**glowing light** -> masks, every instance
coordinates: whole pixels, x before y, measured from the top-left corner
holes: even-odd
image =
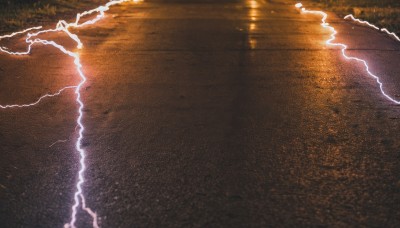
[[[75,66],[81,80],[78,85],[72,86],[67,86],[52,94],[45,94],[33,103],[25,104],[0,105],[0,108],[4,109],[9,108],[20,108],[33,106],[39,104],[43,99],[60,95],[65,90],[75,88],[76,100],[78,104],[78,116],[76,122],[79,129],[75,147],[78,152],[80,157],[79,162],[80,168],[78,174],[78,180],[76,184],[76,190],[74,194],[74,203],[72,207],[71,221],[63,226],[68,227],[75,228],[75,223],[77,219],[77,211],[80,204],[82,204],[81,208],[85,211],[92,217],[93,221],[92,223],[93,227],[98,227],[97,214],[87,207],[82,188],[82,184],[85,182],[84,173],[86,169],[85,160],[86,155],[85,151],[82,147],[83,133],[85,129],[82,121],[84,104],[81,99],[81,95],[80,91],[87,79],[83,72],[82,67],[78,53],[68,50],[63,46],[53,41],[37,38],[39,35],[47,33],[62,32],[69,36],[73,40],[77,43],[77,48],[80,49],[84,47],[78,36],[70,32],[68,28],[79,28],[88,25],[94,24],[105,16],[105,12],[109,10],[109,7],[126,2],[131,2],[138,3],[142,0],[113,0],[104,5],[98,7],[94,9],[77,14],[75,22],[69,23],[63,20],[59,21],[54,29],[41,30],[42,26],[29,28],[19,32],[15,32],[8,35],[0,36],[0,40],[6,38],[10,38],[27,33],[25,41],[28,45],[26,51],[18,52],[14,52],[4,47],[0,47],[0,51],[10,55],[28,55],[31,51],[34,44],[48,45],[53,47],[74,59]],[[80,23],[81,18],[97,13],[96,18]],[[34,30],[40,30],[34,33],[28,33]]]
[[[252,30],[250,31],[256,30],[256,24],[254,23],[250,23],[249,29]]]
[[[253,38],[250,38],[249,41],[250,49],[252,49],[252,50],[256,48],[257,46],[257,40]]]
[[[366,25],[375,29],[383,32],[387,34],[392,37],[398,41],[400,41],[400,38],[393,32],[388,31],[388,29],[384,28],[380,28],[366,21],[361,20],[354,17],[354,16],[350,14],[346,16],[345,15],[344,19],[350,19],[354,21],[355,22]]]
[[[250,32],[251,31],[255,31],[257,28],[257,23],[259,16],[259,3],[255,0],[249,0],[251,1],[247,1],[247,5],[249,8],[248,15],[250,19],[250,23],[248,28]],[[253,34],[250,34],[248,41],[248,45],[250,49],[255,49],[257,45],[257,41],[253,36]]]
[[[330,38],[326,41],[326,44],[339,47],[344,58],[348,60],[352,60],[363,64],[365,69],[369,76],[370,76],[375,79],[375,80],[379,86],[381,92],[383,96],[387,98],[389,100],[397,104],[400,104],[400,101],[387,94],[384,89],[383,83],[381,82],[380,77],[376,75],[370,71],[370,68],[366,60],[351,56],[350,56],[346,54],[347,47],[348,46],[342,43],[336,43],[332,42],[336,39],[336,36],[337,32],[334,27],[330,26],[326,21],[328,16],[325,12],[321,11],[310,10],[306,10],[301,3],[296,3],[295,7],[300,9],[302,13],[318,15],[322,16],[321,22],[322,21],[321,25],[322,27],[330,30],[331,32]]]
[[[258,8],[258,6],[259,6],[257,1],[255,0],[251,0],[250,3],[250,7],[254,9],[254,8]]]
[[[258,16],[259,16],[258,7],[259,9],[259,3],[255,0],[251,0],[246,3],[249,8],[250,8],[249,12],[249,16],[251,20],[252,21],[256,21]]]

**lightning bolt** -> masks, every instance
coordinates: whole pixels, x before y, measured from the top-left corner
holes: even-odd
[[[59,21],[54,29],[41,30],[43,26],[33,27],[6,35],[0,36],[0,40],[8,38],[12,38],[18,35],[26,34],[25,42],[28,45],[26,51],[11,51],[5,47],[0,47],[0,52],[1,52],[11,55],[27,55],[31,53],[32,47],[33,45],[38,44],[45,46],[52,46],[73,59],[76,70],[81,80],[78,85],[71,86],[67,86],[54,93],[49,93],[42,96],[32,103],[24,104],[16,104],[0,105],[0,109],[15,108],[21,108],[34,106],[40,103],[43,99],[57,96],[66,90],[71,89],[75,89],[76,99],[78,106],[78,115],[76,122],[79,129],[75,147],[80,157],[79,162],[80,168],[78,174],[78,180],[76,184],[76,190],[74,194],[74,203],[72,207],[71,219],[70,222],[64,225],[65,228],[76,228],[75,224],[77,220],[77,214],[79,206],[92,217],[92,223],[93,227],[97,228],[99,227],[96,213],[91,210],[86,204],[85,198],[83,193],[82,186],[85,181],[84,175],[86,168],[85,161],[86,153],[82,146],[83,135],[85,128],[82,122],[84,104],[81,98],[81,94],[80,92],[87,79],[83,71],[83,69],[78,52],[68,50],[63,46],[51,40],[46,40],[38,38],[37,37],[42,34],[60,32],[64,33],[77,43],[76,49],[83,49],[83,44],[77,35],[70,32],[69,28],[80,28],[85,26],[94,24],[105,17],[105,13],[112,6],[126,2],[131,2],[138,3],[142,0],[113,0],[94,9],[77,14],[74,22],[69,23],[64,20]],[[81,19],[95,14],[95,18],[80,23]]]
[[[354,61],[362,64],[366,70],[367,74],[375,80],[379,86],[382,95],[392,102],[396,104],[400,104],[400,101],[394,98],[386,93],[382,82],[381,81],[379,76],[371,72],[367,61],[356,57],[350,56],[346,53],[348,46],[342,43],[336,43],[333,41],[337,38],[336,37],[337,32],[334,27],[330,26],[326,21],[328,16],[325,12],[321,11],[312,10],[308,10],[303,7],[302,3],[298,3],[294,6],[299,9],[300,9],[302,13],[309,14],[319,15],[322,16],[321,22],[322,21],[321,25],[322,27],[330,30],[331,32],[330,38],[325,43],[331,46],[339,47],[341,50],[342,55],[345,59]],[[359,22],[361,22],[370,26],[378,30],[379,30],[379,28],[367,22],[365,22],[365,23],[360,20]],[[383,30],[387,31],[386,29]],[[391,35],[391,33],[388,34]]]

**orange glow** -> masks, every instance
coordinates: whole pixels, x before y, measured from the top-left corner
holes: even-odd
[[[249,44],[251,49],[255,49],[257,45],[257,43],[256,39],[252,38],[249,39]]]
[[[256,24],[254,23],[250,23],[250,25],[249,29],[252,31],[254,31],[256,28]]]

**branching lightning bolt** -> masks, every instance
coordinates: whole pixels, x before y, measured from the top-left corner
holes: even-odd
[[[63,91],[69,89],[75,88],[78,86],[68,86],[61,89],[55,93],[51,94],[46,94],[40,97],[40,98],[35,101],[31,103],[25,104],[18,104],[4,105],[0,105],[0,108],[4,109],[9,108],[19,108],[28,107],[36,105],[42,101],[44,99],[48,97],[52,97],[60,95]]]
[[[85,12],[77,14],[74,23],[68,23],[64,20],[60,20],[54,29],[41,30],[42,26],[29,28],[22,31],[12,33],[8,35],[0,36],[0,39],[11,38],[19,35],[26,34],[25,42],[28,44],[26,51],[14,52],[4,47],[0,47],[0,52],[1,52],[11,55],[27,55],[31,53],[32,47],[33,45],[38,44],[54,47],[66,55],[74,59],[75,66],[81,80],[78,85],[71,86],[67,86],[54,93],[45,94],[32,103],[24,104],[18,104],[0,105],[0,109],[30,107],[39,104],[43,99],[60,95],[64,91],[68,89],[75,89],[76,101],[78,104],[78,115],[76,122],[79,129],[75,147],[78,152],[80,157],[79,161],[80,169],[78,173],[78,180],[76,184],[76,190],[74,194],[74,203],[72,207],[71,221],[63,226],[66,228],[76,228],[75,224],[77,220],[77,214],[79,206],[93,218],[92,224],[95,228],[99,227],[97,218],[97,214],[87,207],[82,188],[82,184],[85,182],[84,173],[86,169],[85,160],[86,155],[85,151],[82,147],[83,133],[85,129],[82,121],[84,104],[82,100],[80,91],[87,79],[83,71],[79,55],[79,53],[68,50],[63,46],[53,41],[36,38],[42,34],[56,32],[62,32],[69,36],[73,40],[77,43],[77,49],[83,49],[83,44],[77,35],[70,32],[68,28],[81,28],[81,27],[94,24],[103,18],[111,6],[127,2],[133,2],[137,3],[142,0],[112,0],[106,4]],[[97,13],[96,18],[80,23],[81,18],[92,15]],[[37,32],[30,33],[35,30]]]
[[[347,47],[348,46],[342,43],[337,43],[333,42],[336,38],[337,31],[336,31],[334,27],[330,26],[326,21],[328,16],[325,12],[322,11],[308,10],[303,7],[302,3],[298,3],[294,6],[299,9],[300,9],[302,13],[318,15],[322,16],[321,22],[322,21],[321,25],[322,27],[330,30],[331,32],[330,38],[326,41],[326,44],[333,46],[335,46],[340,47],[343,57],[348,60],[353,60],[355,61],[363,64],[365,69],[369,76],[370,76],[375,79],[375,80],[379,86],[381,92],[384,97],[393,102],[396,104],[400,104],[400,101],[394,98],[386,93],[382,81],[381,83],[380,77],[370,71],[370,68],[366,60],[351,56],[350,56],[346,54]],[[367,22],[366,22],[364,23],[363,23],[375,28],[375,29],[379,30],[379,28]],[[389,35],[393,35],[390,33],[385,29],[381,30],[383,31],[387,31]]]

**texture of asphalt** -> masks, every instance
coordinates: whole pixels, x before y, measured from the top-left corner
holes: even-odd
[[[88,81],[83,88],[85,136],[83,145],[87,151],[87,169],[84,190],[88,206],[98,213],[101,227],[248,227],[335,226],[400,227],[400,108],[383,97],[377,85],[358,64],[344,60],[338,49],[324,45],[331,32],[320,26],[320,17],[300,14],[289,0],[219,0],[150,0],[139,4],[126,4],[113,8],[105,19],[94,26],[75,31],[86,46],[80,53]],[[79,159],[75,151],[77,107],[73,91],[68,91],[56,98],[48,99],[32,108],[0,110],[0,227],[61,227],[69,221]],[[48,47],[36,47],[30,57],[12,57],[0,54],[0,104],[30,102],[41,95],[78,82],[71,59]],[[373,30],[331,16],[329,22],[338,29],[338,40],[349,45],[349,53],[369,61],[373,72],[381,76],[389,94],[400,97],[399,43]],[[77,227],[90,227],[90,217],[80,211]]]

